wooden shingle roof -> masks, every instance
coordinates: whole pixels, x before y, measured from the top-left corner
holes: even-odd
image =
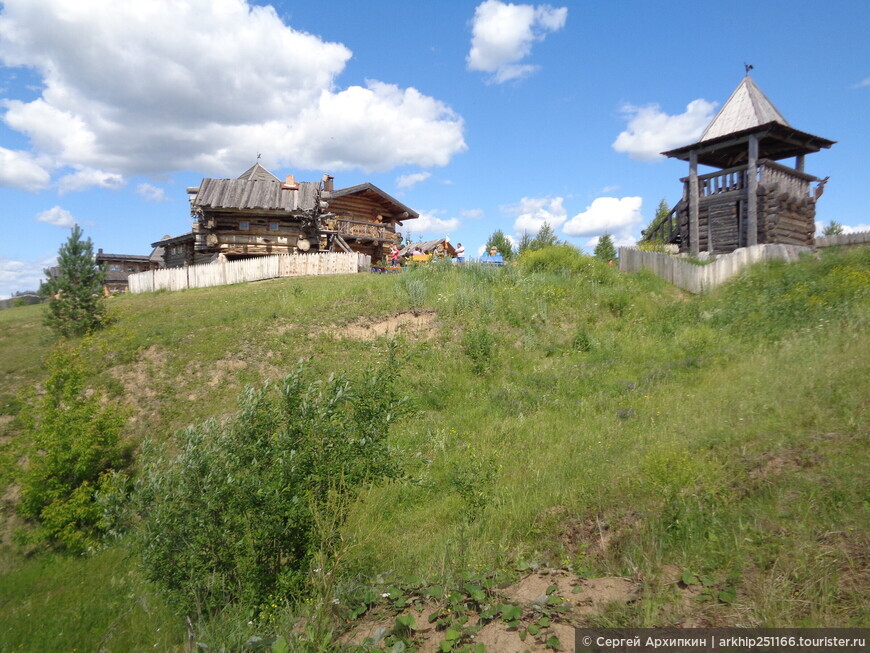
[[[789,123],[754,82],[751,77],[747,74],[701,135],[698,142],[702,142],[761,126],[773,122],[788,127]]]

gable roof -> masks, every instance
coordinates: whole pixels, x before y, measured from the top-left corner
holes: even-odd
[[[333,191],[323,191],[322,195],[324,200],[335,199],[354,194],[367,192],[374,193],[387,202],[397,207],[400,212],[407,213],[407,216],[400,218],[400,220],[413,219],[418,218],[419,214],[385,192],[369,182]]]
[[[219,179],[205,178],[196,190],[196,194],[191,203],[191,208],[210,209],[284,211],[289,213],[312,211],[319,201],[320,182],[301,182],[287,185],[259,164],[255,164],[236,179]]]
[[[237,179],[253,181],[270,181],[281,182],[278,178],[269,171],[263,167],[257,162],[250,168],[241,174]]]
[[[747,74],[701,135],[698,142],[702,142],[767,124],[773,122],[788,127],[789,123],[754,82],[751,77]]]

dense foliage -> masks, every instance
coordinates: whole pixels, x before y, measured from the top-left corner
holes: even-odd
[[[82,240],[82,230],[76,225],[66,243],[60,247],[56,275],[46,269],[47,278],[40,289],[41,294],[50,299],[45,316],[45,323],[60,335],[69,337],[83,335],[101,327],[105,316],[105,306],[102,290],[105,274],[95,263],[92,243],[90,239]]]
[[[46,364],[49,374],[45,384],[45,394],[38,398],[33,398],[22,416],[25,432],[31,444],[28,463],[21,478],[21,499],[17,507],[21,515],[37,522],[38,528],[31,534],[40,540],[46,540],[74,552],[82,552],[97,545],[104,529],[103,510],[97,499],[98,491],[110,482],[110,471],[126,466],[127,458],[119,440],[125,417],[124,411],[111,402],[104,402],[101,396],[84,385],[90,371],[80,348],[62,344],[48,356]]]
[[[268,594],[287,597],[301,593],[313,550],[318,545],[315,518],[325,511],[344,510],[354,495],[366,484],[400,476],[400,464],[385,440],[390,429],[407,411],[407,402],[396,393],[394,365],[387,365],[356,383],[335,376],[324,382],[308,382],[301,368],[278,383],[267,383],[259,389],[249,388],[239,397],[240,411],[227,421],[212,420],[190,427],[179,435],[176,456],[152,450],[147,456],[140,490],[145,518],[142,541],[143,562],[148,577],[166,590],[174,605],[187,614],[210,615],[233,603],[254,607]],[[341,523],[344,514],[328,518]]]

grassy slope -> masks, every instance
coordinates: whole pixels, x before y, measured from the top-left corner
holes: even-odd
[[[394,434],[408,458],[412,482],[371,489],[350,524],[360,541],[349,570],[369,574],[390,569],[439,577],[469,565],[508,566],[531,559],[569,566],[582,574],[631,574],[644,582],[646,599],[602,618],[602,623],[657,625],[680,622],[689,610],[697,623],[787,625],[867,625],[867,407],[870,355],[866,346],[870,267],[865,249],[790,266],[774,265],[755,271],[706,298],[687,298],[645,274],[625,278],[603,267],[575,275],[527,275],[512,269],[419,270],[407,275],[299,279],[111,300],[115,324],[87,343],[96,368],[95,385],[135,407],[127,437],[171,433],[195,419],[228,413],[241,386],[281,375],[304,357],[319,375],[340,369],[356,375],[383,359],[387,338],[363,341],[342,337],[340,328],[359,319],[375,320],[417,304],[437,315],[431,338],[400,337],[405,383],[421,412]],[[129,644],[162,626],[166,644],[182,637],[117,550],[79,561],[60,558],[21,559],[8,548],[0,588],[0,605],[11,606],[0,629],[0,648],[47,646],[94,648],[105,633]],[[40,381],[39,360],[48,335],[39,324],[39,306],[0,311],[0,413],[15,414],[17,389]],[[690,570],[738,593],[734,602],[684,607],[664,582],[671,568]],[[86,573],[96,586],[123,587],[119,594],[46,591],[44,578]],[[483,497],[478,517],[469,525],[455,481],[459,474],[472,479]],[[5,438],[0,459],[0,481],[9,483],[21,438]],[[36,626],[23,606],[36,604],[66,632]],[[89,627],[76,627],[70,604],[96,615]],[[0,427],[14,437],[16,424],[5,417]],[[144,596],[149,610],[134,608]]]

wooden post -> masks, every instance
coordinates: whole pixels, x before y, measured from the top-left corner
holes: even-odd
[[[746,246],[753,246],[757,244],[757,189],[758,185],[757,174],[758,146],[758,137],[754,134],[749,136],[747,173],[748,177],[747,182],[747,239]]]
[[[795,168],[797,171],[802,173],[805,172],[805,155],[801,154],[796,156],[795,164]]]
[[[689,178],[689,237],[690,253],[694,256],[698,256],[700,243],[699,236],[699,199],[697,151],[691,151],[689,161],[690,165]]]

